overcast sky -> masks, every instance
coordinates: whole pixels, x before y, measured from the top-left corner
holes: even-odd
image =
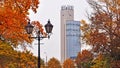
[[[50,19],[52,24],[54,25],[53,29],[52,33],[53,31],[53,33],[50,38],[51,39],[45,39],[41,40],[41,59],[42,57],[45,61],[45,57],[46,55],[48,59],[52,57],[54,57],[58,59],[59,61],[60,59],[60,14],[61,6],[64,5],[70,5],[74,6],[74,19],[78,21],[82,20],[83,19],[87,20],[86,13],[86,11],[90,11],[90,8],[87,3],[86,0],[40,0],[40,4],[36,14],[34,14],[31,10],[30,13],[30,17],[31,21],[37,20],[40,21],[41,24],[45,25],[47,23],[48,19]],[[35,42],[33,42],[32,46],[34,47],[30,49],[32,50],[30,51],[34,52],[32,53],[37,56],[38,52],[37,50],[38,50],[37,40],[35,40]]]

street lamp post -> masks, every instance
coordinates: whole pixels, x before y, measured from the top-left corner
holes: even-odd
[[[37,38],[38,42],[38,68],[40,68],[40,63],[41,65],[40,60],[40,40],[44,38],[48,38],[49,40],[50,36],[50,32],[51,34],[52,32],[53,25],[49,22],[51,21],[49,19],[48,22],[45,26],[45,29],[48,36],[46,37],[41,34],[40,30],[39,29],[38,33],[36,37],[30,37],[33,38]],[[32,33],[34,26],[31,25],[29,21],[27,25],[25,28],[27,33],[30,34]]]

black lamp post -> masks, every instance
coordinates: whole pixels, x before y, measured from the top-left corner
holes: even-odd
[[[46,34],[47,32],[48,37],[44,37],[41,33],[42,32],[38,31],[38,35],[35,37],[30,37],[33,38],[37,38],[38,40],[38,68],[40,68],[40,40],[44,38],[50,38],[50,35],[52,32],[53,25],[49,22],[51,21],[49,19],[48,22],[45,26]],[[27,33],[30,34],[32,33],[34,27],[29,23],[31,22],[28,22],[27,26],[25,28]]]

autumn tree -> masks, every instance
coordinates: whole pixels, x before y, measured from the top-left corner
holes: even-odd
[[[57,61],[57,59],[53,57],[54,58],[51,58],[48,62],[48,67],[46,68],[61,68],[61,64],[60,63],[58,59]]]
[[[31,41],[28,37],[28,35],[25,30],[25,27],[29,21],[30,20],[28,16],[29,14],[28,10],[31,10],[29,9],[34,10],[32,11],[36,13],[38,11],[36,11],[38,7],[39,1],[40,0],[0,0],[0,41],[4,41],[10,44],[15,47],[19,44],[24,46],[25,47],[26,47],[24,43],[31,43],[32,39]],[[33,21],[32,24],[38,28],[40,29],[41,33],[43,33],[42,25],[37,21]]]
[[[1,43],[0,44],[0,68],[5,68],[6,65],[7,67],[8,62],[6,61],[10,61],[14,60],[13,57],[12,57],[14,52],[12,47],[10,46],[8,46],[10,45],[4,42],[3,42]],[[10,58],[12,59],[9,59]]]
[[[0,43],[0,68],[33,68],[37,67],[37,57],[32,54],[31,52],[26,50],[22,52],[14,50],[12,46],[9,46],[11,45],[5,42],[1,42],[3,43]],[[41,66],[44,66],[44,62],[41,58]]]
[[[90,67],[92,63],[91,61],[93,60],[93,55],[90,51],[86,50],[83,50],[81,53],[79,52],[76,59],[76,63],[78,68],[90,68]]]
[[[75,64],[73,60],[71,59],[66,59],[63,64],[63,68],[75,68]]]
[[[16,46],[21,45],[25,48],[27,44],[25,43],[31,43],[32,41],[33,40],[28,37],[31,36],[27,34],[25,30],[25,27],[30,20],[28,14],[29,16],[29,10],[33,10],[34,13],[38,12],[36,11],[38,7],[39,1],[40,0],[0,0],[0,47],[1,45],[0,50],[0,68],[20,68],[18,67],[27,68],[25,67],[29,68],[33,67],[32,68],[36,66],[36,60],[37,60],[35,56],[32,55],[32,53],[27,51],[23,52],[18,52],[13,49],[13,47],[18,47]],[[34,34],[36,34],[36,30],[40,30],[42,34],[45,34],[42,28],[42,25],[37,21],[33,21],[31,22],[33,26],[35,26],[34,30]],[[5,59],[2,59],[3,58]],[[18,63],[19,62],[21,63]]]
[[[106,54],[112,57],[117,60],[119,60],[120,59],[119,55],[120,57],[120,40],[119,42],[120,38],[120,0],[88,0],[88,2],[92,8],[93,10],[93,12],[89,15],[88,16],[88,17],[90,21],[90,23],[88,24],[84,21],[82,21],[83,25],[81,28],[83,32],[83,40],[92,47],[92,51],[97,54],[102,53],[102,54]]]
[[[111,61],[111,63],[110,67],[113,68],[120,68],[120,60],[116,61]]]
[[[102,55],[103,54],[99,54],[92,62],[93,62],[93,66],[92,64],[91,68],[110,68],[111,66],[110,67],[111,62],[110,61],[110,57]]]
[[[25,51],[21,52],[17,52],[18,56],[16,57],[18,60],[17,64],[18,62],[18,67],[24,68],[28,67],[26,68],[31,68],[32,67],[33,68],[37,66],[36,63],[37,65],[37,57],[34,57],[32,53],[29,51]]]

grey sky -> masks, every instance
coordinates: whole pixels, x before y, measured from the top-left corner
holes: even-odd
[[[30,17],[31,21],[37,20],[41,22],[41,24],[45,25],[46,24],[48,19],[50,19],[52,24],[54,25],[53,30],[53,34],[52,34],[50,39],[49,40],[47,39],[40,40],[42,41],[40,42],[44,44],[41,44],[41,57],[45,59],[46,54],[48,58],[48,59],[52,57],[55,57],[60,60],[60,10],[62,5],[70,5],[74,6],[74,16],[75,20],[79,21],[83,19],[87,20],[85,19],[87,19],[86,15],[86,11],[88,11],[89,10],[90,12],[88,4],[87,5],[86,0],[40,0],[40,4],[36,14],[34,14],[31,10],[30,13]],[[32,45],[34,47],[31,50],[34,54],[35,55],[37,56],[38,50],[37,52],[38,47],[37,49],[38,46],[37,45],[37,40],[34,41]]]

